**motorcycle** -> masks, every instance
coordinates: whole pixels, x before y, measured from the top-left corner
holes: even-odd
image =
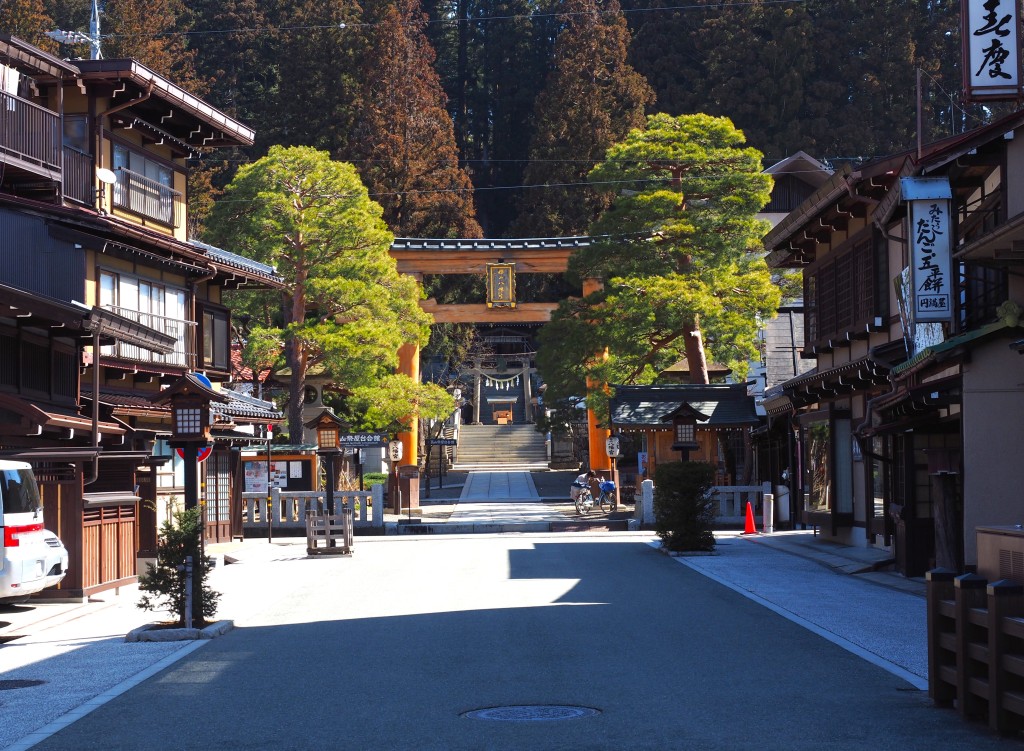
[[[573,498],[575,505],[578,514],[584,515],[590,512],[594,505],[594,500],[589,485],[584,483],[578,483],[574,481],[572,485],[576,491]]]

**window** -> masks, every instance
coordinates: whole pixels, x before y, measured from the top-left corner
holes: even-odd
[[[178,226],[175,206],[181,194],[173,189],[174,172],[171,168],[119,144],[113,144],[113,164],[117,179],[113,192],[115,206],[147,217],[169,226]]]
[[[853,514],[852,460],[853,456],[851,421],[849,417],[818,413],[814,420],[806,423],[804,428],[803,451],[805,508],[809,511]]]
[[[88,123],[88,117],[85,115],[65,115],[63,118],[63,145],[74,149],[84,154],[90,154],[91,152]]]
[[[878,257],[884,250],[884,243],[876,243],[871,230],[859,234],[846,248],[827,256],[805,276],[805,312],[807,319],[805,330],[806,343],[810,346],[832,339],[842,338],[849,330],[861,330],[876,317],[884,313],[883,307],[888,299]]]
[[[205,308],[202,314],[202,366],[225,371],[229,370],[230,337],[229,332],[229,316],[226,310]]]
[[[102,270],[99,274],[99,306],[147,327],[175,337],[177,341],[174,351],[166,355],[153,353],[140,347],[120,342],[104,347],[102,353],[107,356],[140,361],[165,363],[184,367],[188,365],[187,356],[188,349],[186,336],[188,323],[186,311],[186,294],[183,290],[125,274]]]

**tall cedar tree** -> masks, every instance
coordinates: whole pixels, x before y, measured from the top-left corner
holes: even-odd
[[[44,31],[56,28],[43,0],[0,0],[0,28],[3,32],[23,39],[50,51],[55,51],[56,45],[44,35]]]
[[[956,126],[950,93],[960,89],[959,54],[959,3],[954,0],[881,0],[872,4],[850,0],[811,0],[794,6],[760,1],[724,6],[716,0],[701,0],[684,10],[661,10],[658,0],[630,0],[629,8],[646,11],[629,14],[635,32],[630,59],[656,90],[658,111],[674,114],[698,111],[730,117],[771,163],[802,149],[831,161],[852,160],[896,152],[915,145],[915,70],[919,67],[928,73],[929,87],[925,94],[925,141],[946,135]]]
[[[272,144],[311,146],[328,152],[336,159],[343,159],[349,146],[359,88],[356,72],[359,51],[365,42],[359,7],[354,0],[284,0],[269,20],[277,30],[272,60],[267,62],[277,70],[276,82],[268,97],[267,117],[257,123],[257,154],[265,154]]]
[[[476,192],[475,202],[478,220],[489,237],[504,237],[514,217],[533,130],[533,111],[535,100],[551,68],[551,59],[558,21],[552,13],[558,0],[428,0],[425,4],[432,22],[428,31],[440,57],[437,67],[450,102],[460,160],[471,172]]]
[[[623,138],[631,129],[643,126],[646,107],[654,103],[654,94],[647,81],[626,62],[630,35],[617,0],[566,0],[563,6],[566,24],[555,46],[554,69],[535,105],[535,127],[524,182],[525,186],[546,185],[545,189],[528,187],[522,199],[513,232],[522,236],[549,237],[583,234],[610,202],[609,193],[586,187],[586,176],[610,146]]]
[[[133,58],[182,87],[201,96],[205,92],[207,84],[197,76],[194,64],[194,51],[187,48],[187,37],[182,33],[190,28],[191,14],[184,0],[106,0],[101,18],[101,31],[104,36],[102,50],[104,58]]]
[[[652,382],[659,372],[685,355],[693,383],[708,383],[705,345],[715,360],[729,364],[742,378],[748,360],[756,354],[757,319],[774,315],[781,298],[758,251],[767,224],[755,218],[768,200],[772,179],[761,171],[760,152],[744,146],[743,136],[727,119],[700,115],[679,116],[650,115],[645,129],[632,130],[623,142],[610,147],[605,160],[590,174],[595,183],[624,188],[591,231],[606,238],[573,254],[569,269],[580,277],[601,279],[605,288],[580,300],[565,300],[541,332],[537,363],[548,383],[548,396],[556,400],[584,394],[587,382],[633,384]],[[588,393],[589,404],[601,415],[608,405],[605,393]],[[593,357],[607,347],[608,358]]]
[[[424,32],[427,19],[416,0],[396,0],[392,2],[367,3],[364,16],[370,25],[369,39],[362,65],[360,107],[350,148],[372,197],[383,206],[385,220],[395,235],[417,237],[481,237],[482,231],[475,219],[471,179],[459,165],[452,120],[445,108],[447,101],[433,65],[435,54]]]
[[[276,329],[253,332],[251,337],[284,343],[285,362],[290,370],[288,424],[290,436],[302,436],[302,408],[306,374],[310,366],[320,364],[344,389],[375,389],[397,364],[397,349],[406,342],[427,343],[429,318],[418,308],[419,293],[413,278],[399,273],[388,252],[393,238],[382,219],[380,206],[371,200],[352,165],[331,160],[326,153],[309,148],[273,146],[266,157],[240,168],[211,215],[209,240],[226,245],[250,258],[275,266],[288,285],[280,296],[283,321]],[[418,384],[396,385],[393,402]],[[417,408],[410,403],[403,414],[414,414]]]
[[[251,0],[191,0],[193,43],[196,54],[194,60],[198,76],[210,83],[206,98],[218,108],[256,130],[257,137],[261,137],[273,112],[272,96],[277,89],[277,43],[280,36],[270,30],[273,4]],[[257,149],[219,149],[203,155],[198,162],[193,162],[189,175],[189,231],[192,236],[202,236],[204,223],[223,187],[233,176],[235,167],[253,155]]]

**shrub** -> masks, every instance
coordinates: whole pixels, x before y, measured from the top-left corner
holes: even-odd
[[[712,551],[715,545],[712,527],[714,516],[714,503],[708,492],[713,484],[714,470],[709,464],[698,462],[678,462],[657,465],[655,476],[654,510],[656,531],[666,549],[674,552],[693,551]]]
[[[368,489],[377,484],[386,484],[388,477],[389,476],[385,473],[374,472],[376,473],[364,473],[363,478],[364,487]]]
[[[178,625],[184,625],[186,590],[186,574],[184,567],[186,556],[192,556],[192,605],[193,625],[201,627],[210,623],[215,615],[220,594],[210,589],[205,582],[211,566],[202,553],[202,509],[199,507],[175,513],[172,521],[165,522],[162,526],[157,547],[157,565],[149,564],[147,572],[139,577],[139,589],[145,593],[140,599],[138,607],[145,610],[165,610],[177,615]]]

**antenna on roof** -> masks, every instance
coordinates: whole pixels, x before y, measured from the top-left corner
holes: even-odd
[[[101,48],[100,13],[98,0],[93,0],[90,23],[90,30],[88,34],[78,31],[55,30],[46,32],[45,35],[61,43],[70,45],[85,44],[90,44],[90,59],[97,60],[102,58]]]

